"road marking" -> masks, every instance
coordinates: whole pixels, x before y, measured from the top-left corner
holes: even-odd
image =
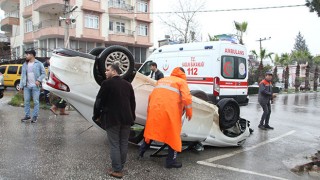
[[[219,160],[231,157],[237,154],[254,149],[269,143],[273,142],[290,135],[296,132],[297,131],[293,130],[291,131],[290,131],[282,135],[268,140],[257,144],[253,146],[244,148],[240,150],[235,151],[231,153],[226,154],[219,156],[218,156],[204,160],[202,161],[206,162],[210,162],[209,163]]]
[[[202,161],[198,161],[198,164],[204,165],[217,168],[229,170],[243,173],[256,175],[259,176],[267,177],[269,178],[283,180],[287,180],[287,179],[279,177],[269,175],[255,172],[242,169],[232,167],[228,166],[221,165],[217,164],[210,163]]]

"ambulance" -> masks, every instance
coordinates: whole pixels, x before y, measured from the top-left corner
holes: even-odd
[[[227,41],[211,41],[209,42],[201,42],[182,44],[169,45],[161,46],[152,53],[138,71],[147,76],[151,75],[149,66],[151,62],[156,62],[159,70],[162,71],[165,77],[170,75],[172,71],[175,67],[180,67],[184,68],[187,78],[188,85],[192,95],[215,104],[220,100],[224,98],[233,98],[241,105],[247,105],[249,100],[248,93],[248,57],[246,47],[243,45]]]

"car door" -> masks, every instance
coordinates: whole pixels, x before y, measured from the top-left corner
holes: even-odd
[[[7,72],[4,78],[4,82],[5,86],[12,86],[10,87],[14,86],[14,84],[17,79],[18,72],[19,66],[17,65],[12,65],[8,66]]]

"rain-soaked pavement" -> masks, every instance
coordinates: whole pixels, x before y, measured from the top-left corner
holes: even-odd
[[[320,123],[319,119],[320,113],[320,93],[300,93],[302,94],[279,95],[272,106],[270,125],[274,126],[276,130],[264,131],[257,128],[262,111],[257,102],[257,96],[251,96],[249,106],[241,106],[241,116],[251,121],[251,127],[255,130],[242,147],[223,148],[207,147],[202,152],[186,151],[179,154],[178,158],[183,164],[182,169],[164,169],[164,158],[154,158],[146,157],[140,161],[136,159],[138,147],[130,144],[124,179],[255,179],[320,179],[318,175],[312,176],[307,174],[299,175],[292,173],[290,169],[303,163],[309,162],[305,157],[313,155],[320,147]],[[19,107],[13,107],[7,104],[14,92],[10,89],[5,92],[5,97],[0,100],[0,179],[113,179],[105,174],[106,170],[110,165],[110,160],[108,154],[108,144],[106,140],[106,134],[93,127],[75,111],[70,112],[70,116],[54,116],[49,110],[41,110],[38,122],[34,124],[29,123],[21,123],[20,119],[23,115],[23,109]]]

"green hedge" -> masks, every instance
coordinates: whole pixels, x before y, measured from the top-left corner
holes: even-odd
[[[259,90],[259,87],[248,87],[248,92],[249,96],[251,94],[258,94]],[[273,87],[272,89],[273,93],[279,93],[280,91],[279,87]]]

